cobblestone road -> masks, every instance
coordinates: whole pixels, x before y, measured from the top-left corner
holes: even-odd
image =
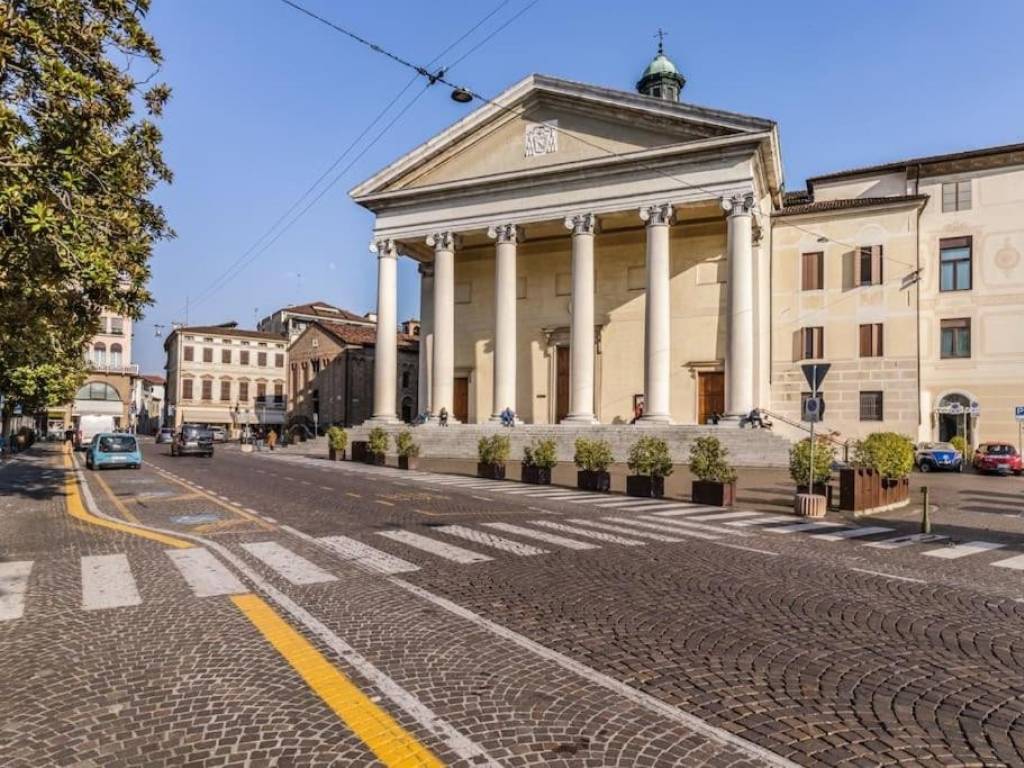
[[[792,517],[741,508],[727,513],[674,502],[655,503],[424,473],[406,473],[280,453],[245,456],[226,446],[212,460],[168,458],[160,446],[147,445],[144,470],[88,474],[88,490],[102,515],[185,539],[180,549],[68,516],[61,488],[66,476],[56,456],[43,454],[0,472],[2,567],[31,561],[19,617],[0,619],[0,653],[17,661],[0,671],[0,763],[16,765],[137,765],[226,764],[389,765],[394,755],[369,743],[244,609],[246,595],[256,595],[383,712],[406,739],[443,763],[466,765],[1024,765],[1024,549],[1013,535],[912,538],[912,527],[898,520],[802,525]],[[16,604],[17,572],[10,571],[0,606]]]

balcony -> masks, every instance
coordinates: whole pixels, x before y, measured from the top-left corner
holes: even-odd
[[[126,364],[122,363],[113,363],[105,361],[98,361],[86,359],[86,366],[89,371],[99,373],[139,376],[139,364],[130,363]]]

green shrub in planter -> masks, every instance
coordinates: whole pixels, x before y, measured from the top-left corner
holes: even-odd
[[[630,447],[627,463],[632,475],[665,478],[673,473],[673,464],[667,443],[663,440],[652,436],[647,436],[639,439]]]
[[[872,469],[885,480],[896,480],[908,477],[913,467],[915,455],[913,442],[905,436],[891,432],[877,432],[869,435],[854,445],[854,465]]]
[[[336,426],[331,426],[326,433],[329,445],[330,456],[331,460],[336,460],[339,454],[344,458],[344,454],[348,444],[348,437],[347,433],[343,428]]]
[[[416,469],[416,460],[420,453],[420,447],[414,440],[412,433],[408,430],[404,430],[396,436],[396,448],[398,455],[398,461],[400,469]]]
[[[582,438],[575,440],[574,464],[581,470],[577,473],[577,484],[580,489],[592,491],[606,492],[610,490],[610,475],[607,470],[613,462],[613,456],[610,444],[604,440]]]
[[[715,436],[706,436],[699,438],[691,445],[688,468],[695,478],[691,485],[691,499],[696,503],[717,506],[730,506],[734,503],[736,472],[728,461],[728,451]]]
[[[557,446],[555,441],[550,439],[535,440],[529,445],[524,447],[521,474],[522,481],[527,483],[547,485],[551,483],[551,471],[557,463]]]
[[[482,437],[478,442],[478,476],[494,479],[505,479],[505,464],[509,457],[511,449],[511,445],[509,437],[503,434],[496,434],[489,437]]]
[[[374,464],[384,464],[384,458],[387,452],[389,444],[389,435],[382,427],[375,427],[369,432],[368,441],[369,455]]]
[[[789,462],[789,468],[790,476],[798,486],[807,486],[811,468],[811,443],[810,438],[805,438],[793,446],[790,451]],[[825,438],[816,436],[814,447],[814,485],[824,484],[831,477],[832,465],[835,455],[835,447]]]

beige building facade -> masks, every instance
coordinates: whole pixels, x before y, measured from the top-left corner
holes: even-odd
[[[805,384],[799,365],[814,360],[833,364],[825,387],[825,428],[851,439],[884,427],[921,439],[948,437],[960,401],[968,414],[959,422],[973,440],[1017,438],[1012,405],[1024,403],[1024,343],[1009,330],[1024,308],[1024,272],[1018,273],[1024,208],[1024,160],[1018,147],[917,160],[810,179],[807,193],[784,193],[778,130],[773,121],[677,102],[683,79],[660,51],[632,94],[533,74],[352,190],[353,198],[376,215],[372,245],[378,264],[377,352],[395,349],[396,259],[405,256],[421,263],[421,386],[427,410],[471,422],[493,421],[507,408],[527,423],[704,423],[720,414],[727,427],[755,407],[797,423]],[[374,422],[394,422],[395,365],[377,368]],[[962,286],[965,243],[971,280]],[[942,290],[942,275],[957,282],[955,290]]]

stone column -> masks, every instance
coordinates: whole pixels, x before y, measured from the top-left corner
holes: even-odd
[[[434,268],[432,264],[421,263],[419,267],[420,279],[420,325],[418,369],[418,413],[431,414],[431,388],[434,314]]]
[[[572,231],[572,283],[570,351],[570,411],[562,423],[597,424],[594,411],[594,239],[597,229],[597,217],[590,212],[567,218],[564,225]]]
[[[371,251],[378,255],[378,283],[376,340],[374,358],[374,399],[371,423],[397,423],[396,407],[397,385],[397,259],[396,245],[393,240],[383,239],[370,244]]]
[[[433,285],[433,338],[430,412],[435,419],[443,408],[447,410],[449,423],[455,423],[453,410],[454,374],[454,255],[458,239],[452,232],[438,232],[428,236],[426,243],[434,248]]]
[[[507,407],[516,412],[516,265],[517,243],[521,235],[518,227],[513,224],[502,224],[489,228],[488,234],[496,243],[495,270],[495,316],[492,421],[499,420],[501,412]]]
[[[665,203],[641,208],[640,216],[646,223],[646,286],[645,309],[645,389],[643,422],[658,424],[671,424],[670,407],[670,387],[671,365],[670,329],[671,321],[670,298],[670,226],[674,220],[673,205]]]
[[[753,195],[749,194],[743,196],[737,195],[722,203],[727,212],[728,305],[727,316],[727,338],[725,368],[725,407],[728,420],[736,420],[754,408],[754,341],[753,308],[754,304],[752,226]]]

